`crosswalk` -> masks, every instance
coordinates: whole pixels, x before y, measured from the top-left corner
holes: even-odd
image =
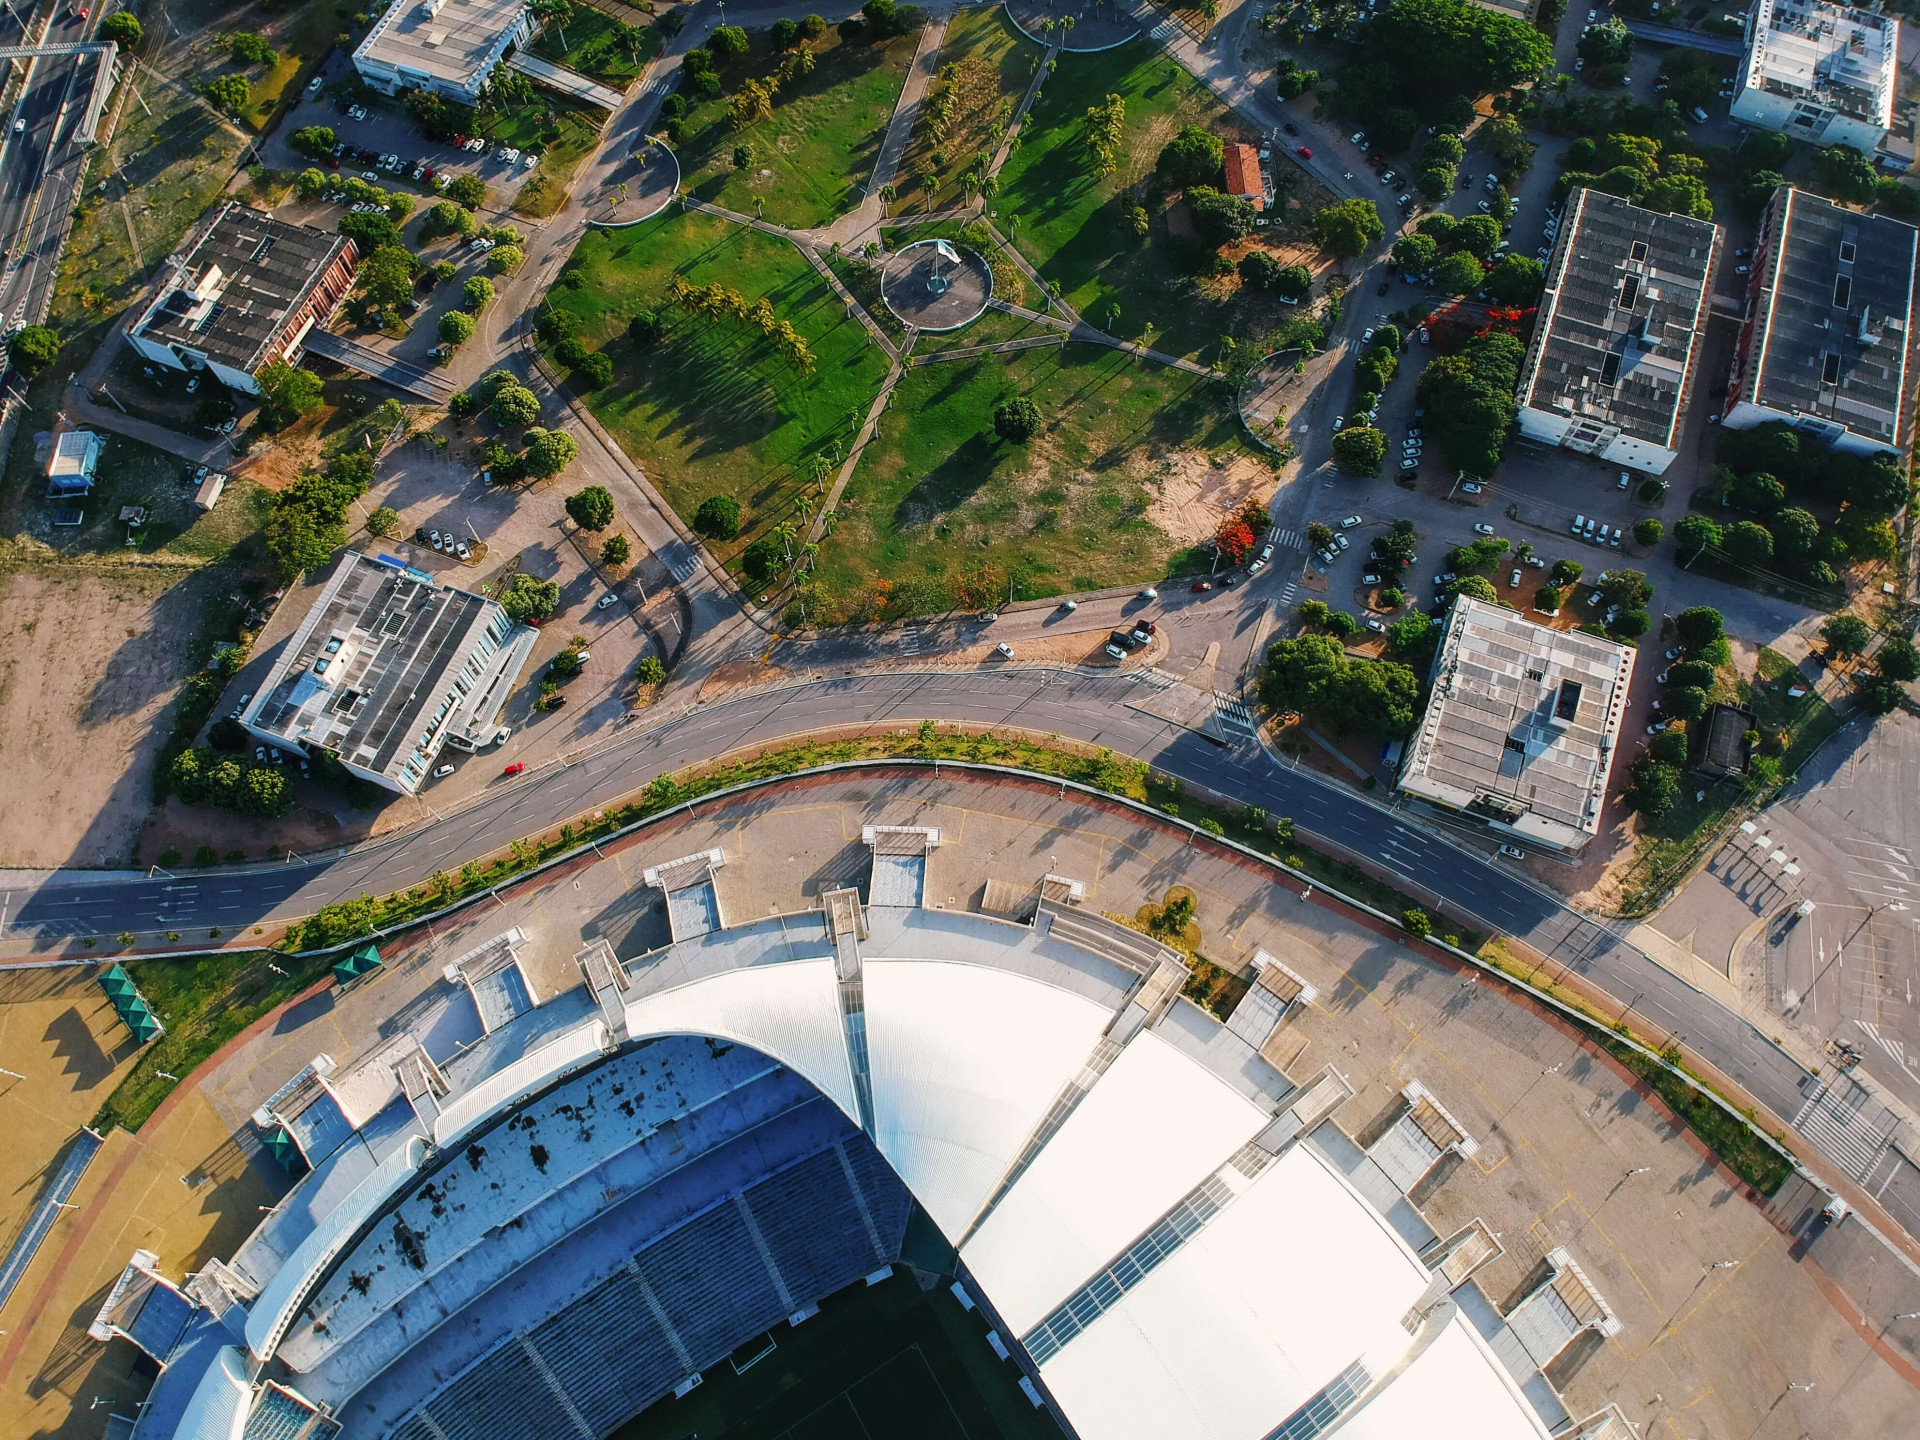
[[[1156,692],[1164,691],[1172,686],[1180,683],[1180,677],[1154,667],[1144,667],[1131,673],[1131,679]]]
[[[1276,549],[1293,549],[1301,547],[1304,542],[1304,535],[1297,529],[1286,529],[1275,532],[1273,540]]]
[[[660,558],[676,583],[685,583],[698,569],[695,557],[683,542],[673,541],[660,552]]]
[[[1181,29],[1172,19],[1163,19],[1149,30],[1149,36],[1156,44],[1169,45],[1181,35]]]
[[[1832,1085],[1822,1085],[1812,1092],[1793,1122],[1793,1128],[1859,1182],[1875,1167],[1890,1142],[1897,1119],[1859,1083],[1849,1076]]]
[[[923,636],[920,628],[916,625],[909,625],[903,630],[901,638],[901,646],[902,652],[908,655],[915,656],[919,654]]]
[[[1284,607],[1292,604],[1298,592],[1298,580],[1290,580],[1286,585],[1280,595],[1280,604]]]
[[[1250,737],[1257,735],[1257,726],[1250,711],[1241,701],[1215,691],[1213,695],[1215,715],[1224,729],[1240,732]]]

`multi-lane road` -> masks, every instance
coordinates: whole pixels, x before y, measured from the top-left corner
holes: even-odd
[[[77,141],[99,55],[54,55],[28,59],[24,87],[15,105],[0,117],[0,239],[0,329],[9,330],[43,319],[84,169],[84,151]],[[53,17],[40,43],[55,44],[86,40],[91,26],[63,7]],[[0,45],[15,46],[27,43],[18,18],[10,7],[0,11]]]

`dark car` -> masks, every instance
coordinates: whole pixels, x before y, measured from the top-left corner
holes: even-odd
[[[1110,643],[1124,651],[1132,651],[1138,648],[1143,642],[1140,636],[1125,631],[1116,629],[1110,633]]]
[[[1190,588],[1192,593],[1204,593],[1212,591],[1214,587],[1212,580],[1202,579],[1194,582]]]
[[[1382,282],[1377,288],[1377,295],[1384,296],[1389,293],[1391,287],[1388,282]]]
[[[1285,123],[1283,126],[1284,132],[1289,135],[1298,135],[1299,131],[1295,125],[1291,123]]]

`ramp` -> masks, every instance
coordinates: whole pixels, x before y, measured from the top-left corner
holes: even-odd
[[[88,1166],[103,1144],[102,1136],[82,1127],[62,1164],[38,1199],[0,1267],[0,1312],[4,1309],[12,1293],[25,1273]]]
[[[506,66],[566,96],[582,100],[611,112],[619,109],[625,98],[623,93],[602,85],[572,70],[517,50],[505,62]]]
[[[443,376],[411,362],[398,359],[378,350],[316,327],[303,338],[302,349],[331,360],[433,403],[446,403],[456,388]]]

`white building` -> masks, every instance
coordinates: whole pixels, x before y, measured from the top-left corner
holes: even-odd
[[[366,83],[389,95],[412,89],[431,91],[468,106],[475,104],[494,66],[505,58],[509,48],[526,43],[532,33],[526,0],[395,0],[354,52],[354,65]]]
[[[1489,828],[1530,845],[1577,852],[1597,833],[1611,764],[1616,757],[1636,651],[1631,647],[1590,635],[1538,625],[1507,608],[1460,595],[1449,614],[1434,665],[1432,697],[1407,753],[1398,788],[1418,798],[1484,820]]]
[[[1757,0],[1749,22],[1749,40],[1730,113],[1737,120],[1822,146],[1847,144],[1871,157],[1879,151],[1893,125],[1900,27],[1895,18],[1813,0]]]
[[[57,427],[47,462],[48,495],[58,498],[87,495],[95,485],[98,464],[103,448],[102,438],[94,432]]]
[[[1728,384],[1725,425],[1742,428],[1783,420],[1839,450],[1858,454],[1899,453],[1911,424],[1909,355],[1920,230],[1886,216],[1862,214],[1792,187],[1781,187],[1770,202],[1756,241],[1744,319]]]
[[[498,602],[439,582],[395,559],[347,551],[299,630],[288,640],[240,722],[253,734],[282,748],[330,752],[356,777],[405,794],[416,794],[446,743],[473,751],[503,737],[497,718],[532,650],[538,632],[512,622]]]
[[[1617,196],[1582,187],[1569,195],[1546,273],[1539,314],[1518,390],[1520,429],[1527,438],[1593,455],[1606,462],[1660,475],[1676,459],[1682,409],[1708,304],[1708,285],[1720,231],[1710,222],[1642,209]]]

